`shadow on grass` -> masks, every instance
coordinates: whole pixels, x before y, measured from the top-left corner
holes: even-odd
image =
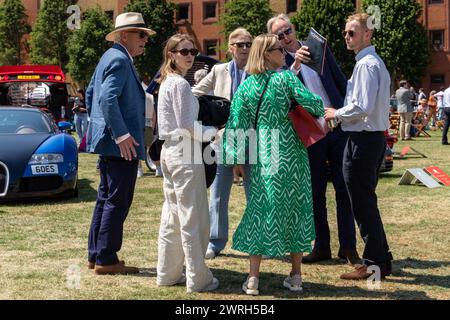
[[[267,273],[263,271],[260,275],[260,284],[259,282],[260,297],[269,299],[273,298],[282,299],[305,299],[303,298],[345,299],[410,299],[431,300],[424,291],[398,290],[394,292],[386,292],[381,290],[370,290],[365,288],[354,286],[350,287],[346,286],[339,286],[321,283],[305,282],[303,285],[303,291],[299,293],[290,291],[283,287],[283,282],[286,276],[285,274]],[[212,269],[213,274],[221,281],[221,286],[212,293],[223,294],[230,294],[234,295],[238,292],[241,292],[242,283],[246,280],[247,274],[229,270],[221,269]],[[242,296],[247,296],[243,292]]]
[[[96,201],[97,194],[97,190],[90,185],[94,182],[88,179],[78,179],[79,197],[73,197],[65,195],[56,196],[47,198],[31,199],[18,199],[14,200],[12,199],[2,200],[1,204],[2,203],[12,206],[19,206],[24,207],[38,205],[66,204],[71,204],[75,203],[88,202]]]
[[[404,271],[403,269],[424,270],[444,268],[450,267],[450,261],[426,261],[408,258],[403,260],[394,260],[393,262],[394,272],[393,272],[396,277],[400,277],[403,279],[387,279],[387,281],[394,283],[399,283],[407,285],[419,285],[434,286],[441,287],[446,289],[450,289],[450,276],[448,275],[443,276],[437,275],[421,274]]]

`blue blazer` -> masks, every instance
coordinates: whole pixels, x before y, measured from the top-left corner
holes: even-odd
[[[86,104],[90,120],[86,138],[88,152],[96,153],[105,156],[113,156],[120,157],[120,150],[114,139],[129,133],[139,144],[136,150],[139,159],[145,159],[144,137],[145,121],[145,93],[134,65],[125,49],[118,43],[105,52],[97,66],[86,92]]]
[[[327,46],[325,58],[324,70],[323,75],[319,75],[319,76],[332,104],[334,108],[339,109],[343,107],[344,102],[346,94],[347,84],[347,79],[336,62],[334,56],[328,46]],[[289,68],[293,64],[295,60],[291,55],[287,54],[286,57],[286,63]],[[300,71],[298,77],[304,85],[304,80]]]

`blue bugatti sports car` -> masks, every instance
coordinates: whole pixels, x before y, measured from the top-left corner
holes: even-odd
[[[23,107],[0,107],[0,199],[39,198],[57,196],[78,196],[78,152],[75,138],[63,132],[71,127],[70,123],[60,122],[57,126],[51,116],[39,109]]]

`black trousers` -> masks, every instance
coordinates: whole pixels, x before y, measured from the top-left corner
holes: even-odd
[[[353,213],[360,231],[361,236],[365,243],[363,258],[365,264],[370,265],[377,264],[382,270],[392,259],[392,255],[389,248],[377,203],[376,186],[377,188],[379,170],[385,153],[386,145],[386,140],[383,132],[350,132],[344,152],[343,165],[343,173],[348,192]]]
[[[99,164],[100,174],[100,182],[98,190],[96,206],[95,206],[89,234],[88,247],[88,261],[101,265],[112,265],[118,263],[118,258],[117,253],[121,248],[123,236],[123,225],[127,216],[132,203],[137,175],[138,160],[128,161],[121,158],[100,156]]]
[[[443,111],[446,116],[445,124],[444,126],[442,138],[442,142],[444,143],[448,143],[448,139],[447,136],[450,125],[450,108],[444,108]]]
[[[330,231],[327,216],[326,198],[327,182],[327,161],[328,159],[331,178],[335,193],[338,233],[340,249],[356,249],[356,236],[355,223],[343,175],[343,153],[348,137],[348,133],[342,131],[340,126],[325,137],[308,148],[308,152],[311,174],[315,228],[316,233],[315,248],[326,250],[330,250]]]

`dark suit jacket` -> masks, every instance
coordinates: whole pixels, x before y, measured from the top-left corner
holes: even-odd
[[[346,94],[347,84],[347,79],[337,64],[333,54],[332,54],[331,50],[327,47],[325,59],[324,71],[323,76],[319,74],[319,76],[332,104],[333,108],[339,109],[343,107],[344,102]],[[286,64],[289,69],[294,62],[294,59],[291,55],[287,54],[286,57]],[[301,72],[299,72],[298,77],[302,82],[303,84],[305,83]]]

